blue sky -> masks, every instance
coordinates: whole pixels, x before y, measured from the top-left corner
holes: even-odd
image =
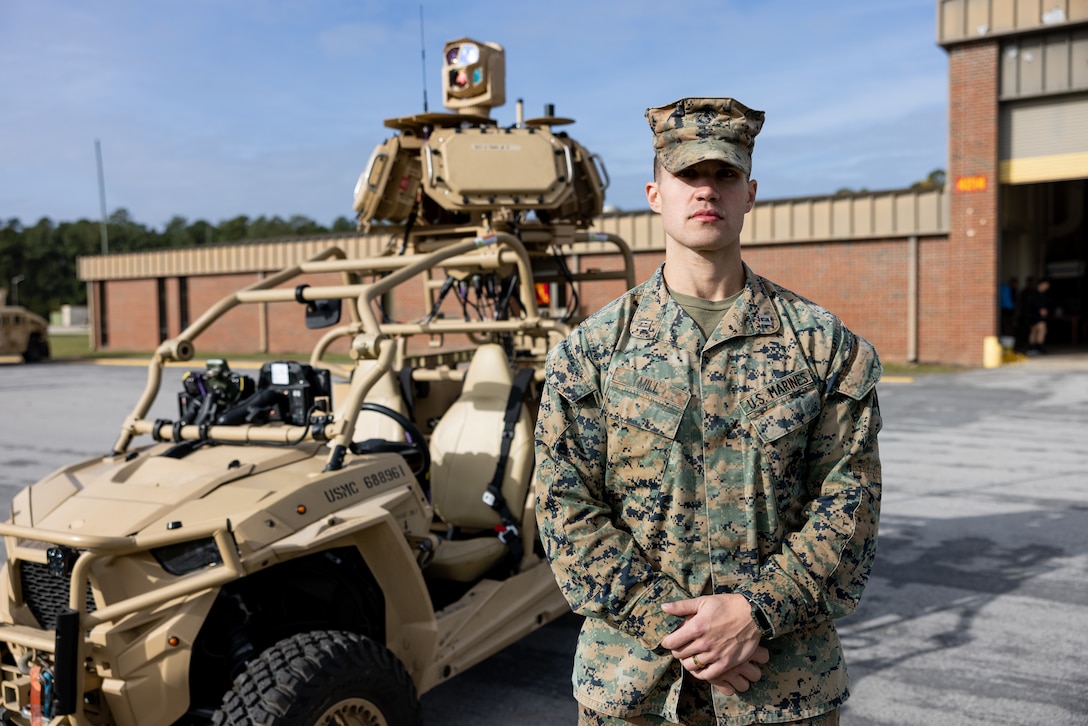
[[[373,148],[393,133],[382,120],[423,111],[422,34],[429,111],[441,111],[440,60],[444,42],[466,36],[504,45],[507,63],[506,104],[491,113],[503,125],[513,122],[515,99],[523,98],[527,117],[542,115],[546,103],[577,123],[562,128],[603,159],[611,181],[605,202],[625,210],[646,209],[643,186],[651,172],[652,150],[643,110],[687,96],[732,96],[768,115],[755,149],[753,174],[763,200],[829,194],[841,188],[892,189],[906,187],[947,163],[947,60],[935,41],[936,5],[932,0],[746,0],[688,0],[672,3],[643,0],[474,0],[414,2],[367,0],[0,0],[0,221],[15,217],[29,226],[45,215],[57,222],[100,217],[94,140],[101,140],[108,211],[125,208],[137,222],[160,228],[175,215],[215,223],[241,215],[304,215],[328,226],[338,216],[352,217],[352,189]]]

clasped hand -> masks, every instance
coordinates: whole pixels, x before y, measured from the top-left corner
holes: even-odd
[[[685,618],[685,623],[661,641],[661,645],[669,650],[694,677],[708,682],[727,695],[748,691],[750,685],[761,678],[762,672],[759,666],[769,661],[769,651],[760,645],[760,633],[751,616],[751,608],[747,598],[736,594],[704,596],[663,604],[665,613]]]

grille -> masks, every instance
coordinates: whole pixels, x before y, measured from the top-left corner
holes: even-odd
[[[70,580],[68,576],[61,578],[51,575],[48,564],[20,561],[19,566],[23,600],[43,629],[56,629],[56,615],[68,607]],[[93,612],[96,608],[90,584],[88,581],[85,600],[87,612]]]

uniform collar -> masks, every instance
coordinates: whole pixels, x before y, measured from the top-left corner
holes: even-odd
[[[746,283],[741,295],[736,304],[726,313],[718,327],[711,336],[708,342],[712,345],[737,336],[751,336],[777,333],[782,325],[770,293],[770,283],[754,273],[745,263],[744,267]]]
[[[668,292],[663,275],[664,265],[660,265],[648,282],[647,293],[640,300],[630,327],[631,335],[636,338],[666,340],[678,347],[699,350],[703,348],[702,336],[694,322]],[[736,304],[729,309],[707,343],[707,348],[735,337],[773,334],[780,329],[781,323],[770,293],[770,284],[744,264],[746,284]]]

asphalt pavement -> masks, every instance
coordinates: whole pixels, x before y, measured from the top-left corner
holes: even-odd
[[[878,387],[885,426],[880,441],[884,471],[883,511],[877,560],[861,607],[839,623],[852,683],[843,726],[1088,726],[1088,357],[1054,355],[994,369],[886,380]],[[50,362],[42,365],[0,365],[0,505],[6,509],[16,491],[65,463],[108,451],[143,387],[147,371],[141,367]],[[465,726],[491,722],[512,726],[575,724],[577,708],[571,696],[570,669],[580,619],[569,614],[422,697],[426,724]],[[163,391],[180,390],[180,369],[169,369]],[[169,396],[158,403],[152,414],[172,417],[175,404]]]

